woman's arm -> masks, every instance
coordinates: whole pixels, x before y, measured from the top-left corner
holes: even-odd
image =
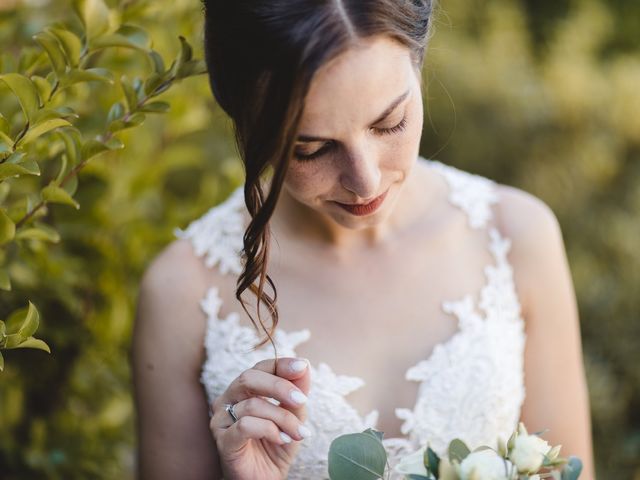
[[[583,463],[582,480],[595,480],[589,400],[583,362],[578,309],[561,231],[556,217],[547,205],[535,197],[515,188],[500,186],[499,226],[512,241],[510,257],[519,296],[522,302],[526,333],[525,364],[525,399],[520,418],[531,432],[549,429],[542,437],[552,445],[562,444],[561,456],[577,455]]]
[[[203,339],[205,331],[206,317],[199,307],[206,283],[201,272],[202,266],[194,255],[187,240],[176,240],[156,257],[145,273],[141,283],[131,353],[131,359],[137,420],[138,449],[137,454],[137,478],[141,480],[209,480],[221,478],[214,440],[209,429],[209,408],[203,388],[199,381],[200,368],[204,359]]]

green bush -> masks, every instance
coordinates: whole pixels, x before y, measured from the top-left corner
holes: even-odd
[[[134,453],[133,415],[128,354],[139,279],[150,259],[174,237],[171,233],[222,200],[243,180],[228,122],[214,103],[204,74],[176,84],[153,100],[171,106],[163,115],[146,114],[144,123],[110,134],[108,126],[130,112],[128,121],[139,122],[131,108],[135,78],[149,79],[162,59],[178,59],[181,49],[180,34],[194,46],[193,59],[202,58],[201,17],[199,2],[108,1],[106,23],[94,22],[91,28],[107,37],[122,25],[135,26],[119,32],[137,48],[109,47],[85,60],[84,69],[104,68],[95,72],[103,81],[84,81],[56,92],[54,107],[67,106],[76,113],[59,112],[73,127],[60,125],[24,146],[41,171],[0,182],[0,209],[7,210],[13,201],[21,202],[8,215],[14,223],[41,200],[41,192],[63,169],[68,143],[120,139],[83,166],[77,176],[77,186],[65,191],[81,206],[49,204],[33,219],[49,239],[57,232],[61,241],[54,243],[36,239],[14,240],[0,247],[0,268],[9,273],[12,291],[0,291],[0,318],[6,319],[32,302],[39,312],[40,326],[36,334],[51,347],[51,356],[32,349],[4,350],[5,370],[0,376],[0,462],[3,479],[131,478]],[[640,66],[636,18],[640,18],[640,7],[633,2],[587,0],[580,2],[488,0],[484,2],[450,0],[441,4],[425,70],[425,125],[422,154],[530,191],[547,202],[558,215],[564,234],[578,298],[594,426],[596,461],[600,478],[633,478],[640,475],[640,432],[638,421],[640,375],[637,352],[640,270],[637,240],[640,236]],[[0,74],[26,73],[48,79],[45,72],[63,65],[51,60],[34,36],[57,24],[81,39],[85,26],[63,0],[53,0],[0,11],[0,44],[7,47],[0,57]],[[9,88],[0,81],[0,110],[10,126],[8,135],[14,140],[25,124],[21,106]],[[62,45],[63,59],[78,47]],[[66,170],[74,162],[66,155]],[[48,88],[39,79],[36,88]]]

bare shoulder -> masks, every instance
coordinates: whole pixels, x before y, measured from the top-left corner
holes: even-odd
[[[514,271],[514,275],[517,287],[523,300],[523,310],[528,310],[527,305],[531,296],[531,292],[547,273],[564,267],[566,262],[565,251],[560,224],[553,210],[541,199],[523,190],[508,185],[498,185],[498,191],[499,201],[496,207],[498,227],[502,234],[511,240],[511,249],[509,253],[509,259]]]
[[[138,478],[161,480],[180,477],[189,472],[189,478],[216,478],[215,456],[210,453],[215,449],[208,427],[208,404],[199,377],[205,356],[204,339],[206,328],[206,316],[199,306],[206,289],[206,267],[200,258],[196,257],[189,240],[179,239],[166,246],[151,262],[144,273],[140,284],[131,351],[131,358],[138,441]]]

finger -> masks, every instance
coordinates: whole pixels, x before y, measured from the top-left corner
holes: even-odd
[[[258,396],[271,397],[278,401],[282,406],[292,409],[297,409],[306,403],[307,399],[306,395],[290,381],[284,378],[273,375],[257,369],[248,369],[243,372],[232,382],[223,395],[226,399],[224,403],[237,403],[251,397]],[[224,405],[219,403],[215,407],[220,408]]]
[[[258,397],[253,397],[235,404],[234,411],[239,418],[247,416],[255,417],[270,420],[277,425],[280,430],[286,433],[295,440],[301,440],[310,436],[311,432],[294,413],[284,408],[277,406],[262,398]]]
[[[291,380],[299,379],[300,378],[308,373],[308,362],[306,359],[291,357],[278,358],[277,362],[274,358],[264,360],[257,363],[251,368],[258,370]]]
[[[274,422],[270,420],[249,416],[244,416],[224,431],[220,438],[220,448],[230,453],[241,450],[249,440],[267,440],[277,445],[283,445],[290,444],[293,440],[284,432],[282,432]]]
[[[311,381],[309,364],[308,360],[301,358],[284,357],[279,359],[276,364],[275,359],[268,359],[257,363],[253,368],[270,373],[274,373],[274,364],[277,368],[277,376],[288,379],[306,395],[309,393]]]

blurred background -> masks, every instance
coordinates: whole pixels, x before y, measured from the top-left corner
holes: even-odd
[[[640,480],[640,104],[640,3],[632,0],[441,0],[425,65],[425,129],[420,150],[423,155],[531,192],[551,205],[562,226],[580,310],[585,365],[589,387],[598,478]],[[139,280],[147,264],[173,237],[173,228],[182,227],[222,200],[244,179],[229,123],[211,96],[205,74],[183,79],[159,97],[171,105],[168,114],[148,115],[143,124],[118,133],[125,149],[96,156],[80,173],[76,197],[81,209],[52,204],[42,221],[55,225],[62,239],[56,244],[29,243],[10,266],[13,290],[0,292],[0,319],[31,301],[39,308],[41,324],[36,336],[50,344],[52,355],[34,349],[4,350],[5,368],[0,375],[0,476],[4,479],[133,479],[134,423],[128,356]],[[136,24],[147,31],[155,49],[168,61],[180,50],[179,34],[193,45],[195,58],[202,58],[202,8],[197,0],[107,0],[111,24]],[[32,36],[54,22],[77,22],[68,0],[0,0],[0,73],[19,71],[18,56],[26,49],[39,50]],[[81,84],[66,97],[81,117],[74,123],[85,132],[98,132],[114,100],[122,95],[117,85]],[[98,60],[117,75],[147,76],[150,66],[140,51],[116,47]],[[0,85],[0,112],[12,94]],[[23,185],[42,185],[44,177]]]

